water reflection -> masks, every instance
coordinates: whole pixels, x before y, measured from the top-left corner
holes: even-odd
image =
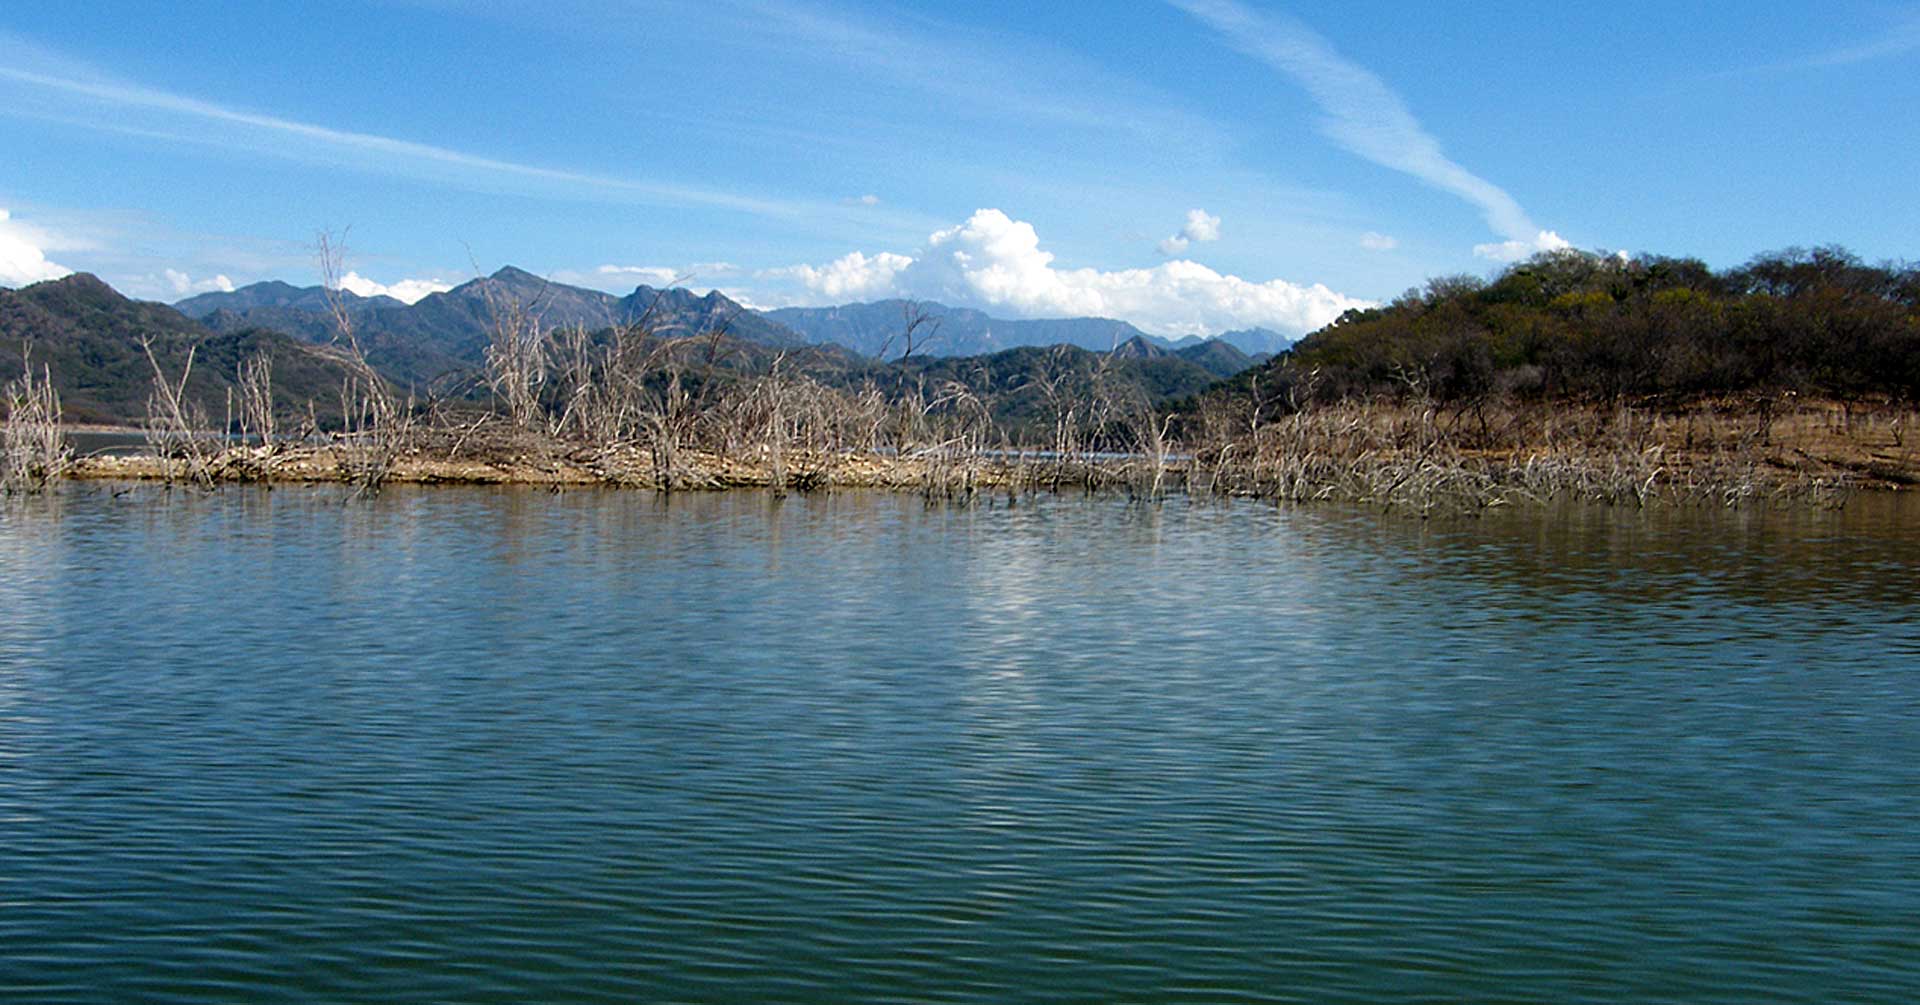
[[[0,935],[30,1000],[382,999],[409,987],[423,1000],[1399,1000],[1911,1000],[1920,889],[1920,725],[1916,725],[1920,511],[1905,498],[1870,497],[1843,513],[1572,510],[1427,523],[1344,509],[1052,499],[959,510],[883,493],[788,497],[404,488],[352,503],[337,488],[114,493],[96,486],[0,512]]]

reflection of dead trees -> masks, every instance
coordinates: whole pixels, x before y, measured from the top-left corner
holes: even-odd
[[[38,492],[63,473],[69,457],[63,436],[59,399],[53,387],[50,369],[43,365],[36,376],[29,351],[23,351],[23,375],[8,382],[0,395],[0,403],[5,406],[4,426],[0,428],[0,493],[9,494]]]

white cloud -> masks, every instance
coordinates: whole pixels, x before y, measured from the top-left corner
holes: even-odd
[[[796,278],[810,290],[836,301],[881,299],[896,292],[896,281],[900,273],[912,266],[915,260],[908,256],[883,252],[872,257],[856,251],[819,268],[804,264],[763,272],[761,278]]]
[[[858,205],[868,207],[879,206],[882,200],[875,194],[869,193],[844,200],[851,205]]]
[[[1204,210],[1196,209],[1189,211],[1186,224],[1180,235],[1194,241],[1205,242],[1218,241],[1221,236],[1221,221],[1219,217],[1207,214]]]
[[[1370,231],[1361,235],[1358,242],[1363,249],[1371,251],[1384,252],[1397,249],[1399,245],[1397,238],[1384,234]]]
[[[169,268],[162,271],[166,282],[176,295],[183,297],[196,294],[211,292],[232,292],[236,287],[229,277],[223,274],[218,274],[209,279],[194,281],[188,273]]]
[[[661,287],[672,285],[683,281],[688,277],[683,270],[654,266],[622,266],[609,264],[600,266],[595,271],[595,275],[605,279]]]
[[[1496,262],[1509,263],[1521,261],[1538,253],[1565,250],[1571,248],[1571,244],[1553,231],[1541,231],[1531,240],[1516,240],[1476,245],[1474,249],[1476,256]]]
[[[679,268],[659,266],[601,265],[594,270],[593,277],[603,282],[616,281],[659,287],[682,285],[698,279],[740,273],[740,266],[729,262],[716,261],[690,264]],[[563,272],[556,275],[563,281],[578,281],[579,273]]]
[[[1400,96],[1374,73],[1344,57],[1324,38],[1296,19],[1280,13],[1256,13],[1234,0],[1168,0],[1224,35],[1240,50],[1290,76],[1307,91],[1322,111],[1320,130],[1339,145],[1357,155],[1451,193],[1479,207],[1492,230],[1507,241],[1503,244],[1483,246],[1503,249],[1509,244],[1534,242],[1541,231],[1509,193],[1446,157],[1439,140],[1426,131]]]
[[[405,279],[390,285],[379,283],[361,276],[355,272],[349,272],[338,281],[341,288],[362,297],[386,296],[408,304],[413,304],[430,294],[449,290],[453,288],[451,284],[439,279]]]
[[[742,266],[724,261],[693,262],[683,266],[603,264],[586,271],[563,269],[554,271],[549,278],[559,283],[593,288],[624,295],[641,285],[657,288],[691,287],[724,277],[745,275]]]
[[[46,258],[44,248],[55,243],[48,235],[38,229],[13,220],[8,210],[0,208],[0,285],[19,287],[42,281],[60,278],[70,274],[72,270]]]
[[[1188,211],[1186,222],[1180,232],[1159,242],[1157,249],[1164,256],[1171,257],[1186,252],[1192,243],[1218,241],[1221,235],[1221,219],[1200,209]]]
[[[1317,284],[1301,285],[1279,280],[1253,282],[1188,261],[1171,261],[1150,269],[1109,270],[1057,268],[1032,225],[994,209],[980,209],[963,224],[933,233],[917,256],[882,253],[871,257],[857,251],[823,267],[802,265],[762,274],[767,278],[797,278],[818,299],[831,303],[902,295],[1019,317],[1109,317],[1128,321],[1159,335],[1203,334],[1259,325],[1295,335],[1322,327],[1347,309],[1370,305]]]

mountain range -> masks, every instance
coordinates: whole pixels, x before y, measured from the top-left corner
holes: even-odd
[[[173,380],[188,373],[187,396],[206,410],[208,419],[218,423],[243,359],[265,353],[272,361],[276,411],[288,415],[312,415],[324,422],[339,416],[339,390],[349,371],[323,348],[281,333],[257,329],[216,333],[165,305],[129,300],[92,275],[81,273],[15,290],[0,289],[0,380],[19,376],[25,362],[51,373],[67,422],[125,424],[144,416],[155,377],[141,340],[149,342],[155,358]]]
[[[623,297],[551,283],[519,270],[508,269],[409,305],[391,298],[341,295],[340,302],[374,367],[397,386],[447,399],[482,398],[484,353],[495,311],[519,305],[546,327],[575,324],[598,330],[615,321],[644,322],[657,336],[720,330],[728,368],[741,374],[764,372],[781,356],[787,369],[831,386],[853,388],[872,380],[884,390],[904,392],[916,382],[961,382],[992,399],[997,416],[1016,423],[1034,414],[1041,384],[1090,394],[1099,374],[1108,391],[1153,404],[1193,395],[1258,361],[1223,340],[1191,340],[1175,346],[1109,320],[1002,323],[963,311],[956,332],[976,324],[1034,339],[1069,333],[1133,334],[1098,351],[1067,343],[1019,346],[965,357],[916,351],[911,361],[887,363],[833,341],[810,342],[806,335],[719,294],[642,287]],[[347,373],[330,343],[338,338],[326,293],[271,282],[190,298],[175,307],[126,298],[92,275],[79,274],[14,290],[0,289],[0,378],[20,373],[23,356],[49,367],[69,421],[135,425],[143,419],[155,376],[140,343],[149,339],[165,373],[177,377],[194,360],[188,391],[216,425],[235,385],[240,361],[263,352],[273,359],[275,399],[282,414],[337,419],[340,387]],[[870,306],[875,317],[903,309],[897,302]]]
[[[700,296],[679,287],[662,290],[641,286],[625,297],[554,282],[511,266],[409,305],[385,296],[365,298],[341,291],[340,300],[375,365],[401,381],[425,382],[469,368],[481,358],[496,311],[517,306],[535,316],[544,328],[583,325],[590,329],[644,320],[658,333],[692,333],[721,328],[738,339],[765,346],[838,345],[861,355],[896,357],[908,349],[903,334],[910,317],[923,317],[912,346],[915,355],[947,357],[979,356],[1023,346],[1070,345],[1101,353],[1135,341],[1203,359],[1208,371],[1247,366],[1291,344],[1283,335],[1262,329],[1232,332],[1215,339],[1189,338],[1174,342],[1148,335],[1127,322],[1098,318],[1003,320],[972,309],[896,300],[828,307],[754,311],[716,291]],[[268,282],[186,298],[174,307],[219,333],[261,327],[318,343],[336,336],[325,289]]]
[[[740,339],[763,345],[785,347],[805,344],[798,335],[714,291],[702,297],[682,288],[658,290],[642,285],[625,297],[553,282],[511,266],[443,292],[433,293],[410,305],[386,296],[362,297],[340,290],[340,300],[372,364],[397,382],[423,384],[470,370],[483,359],[497,312],[523,310],[544,329],[580,326],[593,330],[645,320],[660,334],[703,332],[719,328]],[[186,298],[173,306],[217,333],[264,328],[313,342],[326,342],[338,336],[327,293],[322,287],[299,288],[273,281]]]
[[[1101,353],[1136,338],[1151,338],[1127,322],[1098,318],[1031,320],[1001,320],[976,310],[896,299],[881,301],[820,308],[792,307],[767,311],[767,316],[803,335],[808,341],[837,343],[869,356],[897,357],[907,349],[902,336],[908,317],[923,313],[926,322],[915,334],[914,354],[936,356],[979,356],[1017,347],[1065,344]]]

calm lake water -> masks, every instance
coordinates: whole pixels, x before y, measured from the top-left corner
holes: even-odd
[[[1105,1002],[1914,1002],[1920,994],[1920,499],[1863,497],[1842,514],[1551,511],[1428,525],[1360,510],[1057,499],[990,508],[928,510],[913,496],[846,494],[818,498],[431,488],[347,503],[337,488],[187,492],[72,485],[55,497],[0,504],[0,999],[39,1002]]]

